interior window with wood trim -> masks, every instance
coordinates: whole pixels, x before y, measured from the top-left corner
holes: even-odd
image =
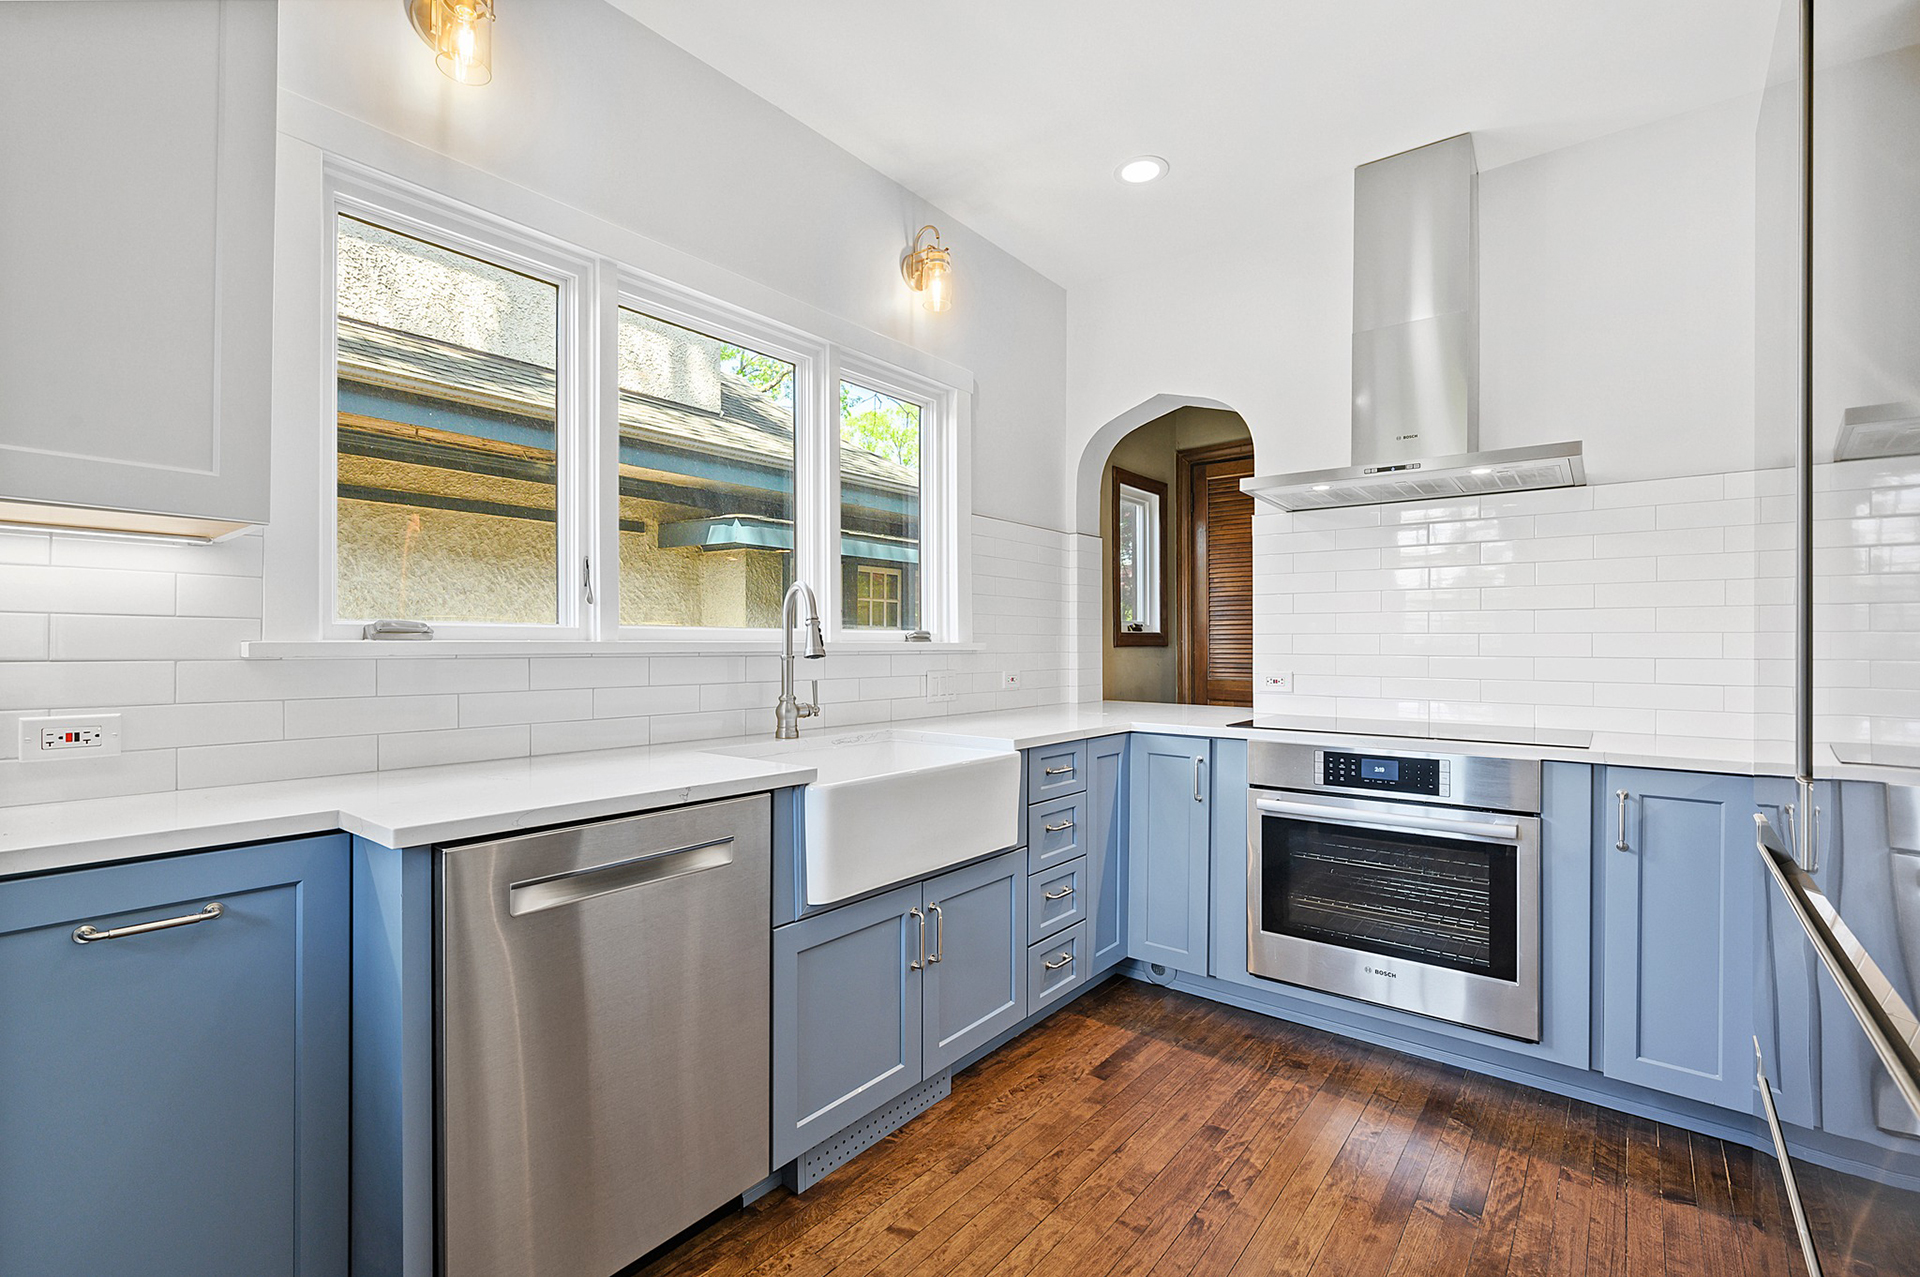
[[[1115,646],[1165,646],[1168,640],[1166,630],[1166,552],[1167,484],[1115,467],[1112,477],[1112,560],[1113,642]]]

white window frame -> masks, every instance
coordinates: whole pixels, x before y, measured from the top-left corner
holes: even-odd
[[[1133,583],[1144,634],[1165,635],[1165,618],[1160,615],[1166,588],[1162,551],[1165,541],[1164,521],[1166,513],[1160,494],[1136,487],[1121,480],[1116,483],[1116,502],[1138,505],[1142,512],[1142,525],[1139,531],[1140,542],[1136,549],[1139,561],[1136,565]]]
[[[337,610],[338,560],[337,492],[338,458],[338,233],[340,216],[347,216],[555,284],[558,292],[556,335],[556,623],[498,623],[432,622],[436,637],[467,639],[585,640],[591,636],[591,609],[587,604],[583,567],[593,550],[586,520],[601,464],[589,436],[591,386],[579,376],[581,346],[592,349],[597,337],[597,261],[568,246],[448,200],[426,197],[407,185],[358,169],[329,166],[326,185],[325,407],[320,435],[322,491],[318,514],[323,562],[318,587],[322,638],[361,639],[365,621],[388,618],[342,619]]]
[[[843,624],[842,575],[837,569],[840,506],[839,437],[839,385],[844,381],[914,404],[921,408],[920,625],[937,640],[953,640],[961,634],[965,580],[961,555],[965,538],[961,520],[969,517],[962,489],[959,459],[958,391],[953,387],[855,352],[836,351],[832,379],[832,504],[834,570],[827,579],[829,599],[822,597],[822,609],[832,617],[828,634],[849,645],[899,647],[902,631],[855,628]]]
[[[285,333],[309,332],[296,363],[311,370],[277,391],[276,411],[290,414],[275,438],[311,458],[275,480],[281,508],[293,505],[292,528],[268,535],[268,640],[248,645],[249,655],[276,657],[376,654],[415,657],[611,650],[650,652],[777,652],[778,629],[620,626],[618,596],[619,317],[625,307],[795,364],[795,575],[815,587],[828,636],[847,648],[899,651],[902,633],[842,627],[839,528],[839,385],[843,378],[922,407],[921,624],[942,648],[971,646],[971,377],[962,369],[533,194],[476,172],[448,175],[459,199],[325,151],[315,155],[308,190],[319,198],[283,218],[297,247],[281,260],[315,263],[290,284],[297,321],[279,325]],[[556,383],[558,614],[556,624],[434,622],[435,643],[365,644],[360,620],[337,619],[337,246],[342,213],[551,282],[560,289]],[[633,264],[666,259],[674,272],[707,284],[709,293]],[[719,292],[749,296],[772,315],[722,299]],[[512,209],[518,221],[487,212],[482,203]],[[534,226],[565,228],[564,239]],[[309,410],[322,428],[307,433]]]
[[[828,344],[795,329],[631,268],[621,268],[612,330],[617,343],[620,310],[630,310],[760,353],[780,358],[794,365],[795,576],[813,585],[827,568],[817,532],[824,512],[825,485],[819,481],[818,465],[810,462],[820,452],[822,375],[830,360]],[[610,549],[604,559],[611,605],[603,610],[602,637],[618,640],[677,644],[764,640],[779,633],[773,628],[630,626],[620,622],[618,598],[618,346],[613,353],[610,428],[601,434],[608,479],[602,493],[602,535]]]

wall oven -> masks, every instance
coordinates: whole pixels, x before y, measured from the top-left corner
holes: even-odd
[[[1303,744],[1255,741],[1249,746],[1248,971],[1255,976],[1352,997],[1528,1041],[1540,1038],[1541,864],[1541,765],[1538,761],[1431,753],[1345,751]]]

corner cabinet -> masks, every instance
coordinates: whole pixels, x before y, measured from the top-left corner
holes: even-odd
[[[1128,917],[1126,948],[1129,957],[1203,976],[1208,970],[1209,863],[1211,846],[1211,741],[1204,739],[1137,734],[1132,737],[1128,784]]]
[[[1027,947],[1025,852],[1013,851],[776,928],[773,934],[773,1165],[782,1166],[1019,1023],[1026,1013]]]
[[[0,201],[0,499],[9,518],[61,522],[60,513],[21,509],[22,504],[105,508],[239,524],[265,522],[270,404],[278,6],[249,0],[148,0],[138,4],[0,4],[0,47],[16,52],[0,82],[0,169],[9,187],[32,198]],[[166,525],[143,530],[222,531]]]
[[[1749,1111],[1753,1090],[1753,973],[1760,865],[1753,850],[1754,784],[1749,778],[1607,767],[1596,787],[1596,855],[1602,892],[1600,1069],[1608,1077],[1743,1112]]]
[[[1125,809],[1128,737],[1124,735],[1093,739],[1086,743],[1088,779],[1086,844],[1089,978],[1099,975],[1125,958],[1128,915],[1128,864]]]
[[[0,882],[0,1203],[0,1271],[22,1274],[190,1271],[202,1277],[287,1277],[346,1273],[348,1243],[349,863],[345,836],[334,835]],[[102,938],[76,944],[82,926]]]

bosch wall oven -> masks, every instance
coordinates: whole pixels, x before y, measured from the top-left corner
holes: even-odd
[[[1346,751],[1301,744],[1254,741],[1249,748],[1248,971],[1255,976],[1352,997],[1529,1041],[1540,1038],[1541,862],[1541,764],[1532,760],[1427,753]]]

